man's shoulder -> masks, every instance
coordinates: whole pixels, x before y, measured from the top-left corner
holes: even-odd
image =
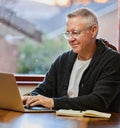
[[[114,50],[108,49],[104,55],[103,57],[103,61],[109,66],[111,65],[112,67],[116,68],[120,67],[120,53]]]
[[[106,54],[108,54],[108,57],[112,57],[110,58],[114,57],[120,59],[120,53],[117,51],[110,48],[108,48],[108,51],[107,49]]]
[[[67,51],[63,53],[58,57],[63,58],[67,58],[71,57],[71,58],[76,56],[77,54],[72,51],[72,50],[68,50],[70,51]]]
[[[120,54],[118,50],[117,52],[117,49],[111,47],[111,44],[110,47],[107,43],[107,46],[103,41],[102,42],[100,38],[98,41],[97,39],[97,47],[98,45],[97,51],[98,55],[109,58],[116,57],[116,58],[120,58]],[[110,44],[110,43],[109,42],[109,44]],[[112,46],[113,46],[113,45],[112,44]]]
[[[56,64],[58,64],[65,65],[63,64],[73,63],[75,61],[77,54],[75,53],[71,50],[69,51],[67,51],[58,56],[56,60],[55,61]]]

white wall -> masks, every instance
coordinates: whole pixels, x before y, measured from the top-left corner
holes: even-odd
[[[31,86],[33,85],[18,85],[18,86],[20,93],[21,96],[34,90],[36,86],[35,85]]]
[[[117,9],[112,12],[106,14],[98,18],[99,22],[99,31],[98,38],[102,38],[108,41],[112,44],[116,46],[117,50],[118,49],[119,43],[119,29],[118,20],[119,22],[118,17],[118,11]]]

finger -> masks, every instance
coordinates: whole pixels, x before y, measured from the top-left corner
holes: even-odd
[[[41,100],[37,100],[33,102],[30,104],[31,108],[33,106],[37,106],[40,105],[38,106],[42,105],[43,106],[40,101]]]
[[[29,97],[27,96],[22,96],[21,98],[24,105]]]
[[[32,103],[33,103],[38,100],[36,99],[38,98],[31,96],[33,97],[28,98],[26,102],[26,107],[30,107]]]

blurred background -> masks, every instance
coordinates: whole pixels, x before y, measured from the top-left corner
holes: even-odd
[[[63,52],[69,50],[70,48],[67,42],[63,37],[62,33],[65,31],[66,23],[65,18],[67,13],[80,7],[87,7],[93,10],[96,14],[98,16],[100,28],[98,38],[102,38],[108,41],[115,46],[119,51],[119,1],[117,0],[0,0],[0,72],[10,72],[18,74],[45,74],[50,67],[51,64],[56,58],[59,55]]]

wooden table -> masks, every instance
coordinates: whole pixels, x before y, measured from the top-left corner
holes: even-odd
[[[0,128],[120,128],[120,114],[116,113],[112,113],[112,115],[110,119],[97,118],[79,117],[72,117],[56,116],[55,113],[23,113],[6,110],[4,110],[0,109]]]

